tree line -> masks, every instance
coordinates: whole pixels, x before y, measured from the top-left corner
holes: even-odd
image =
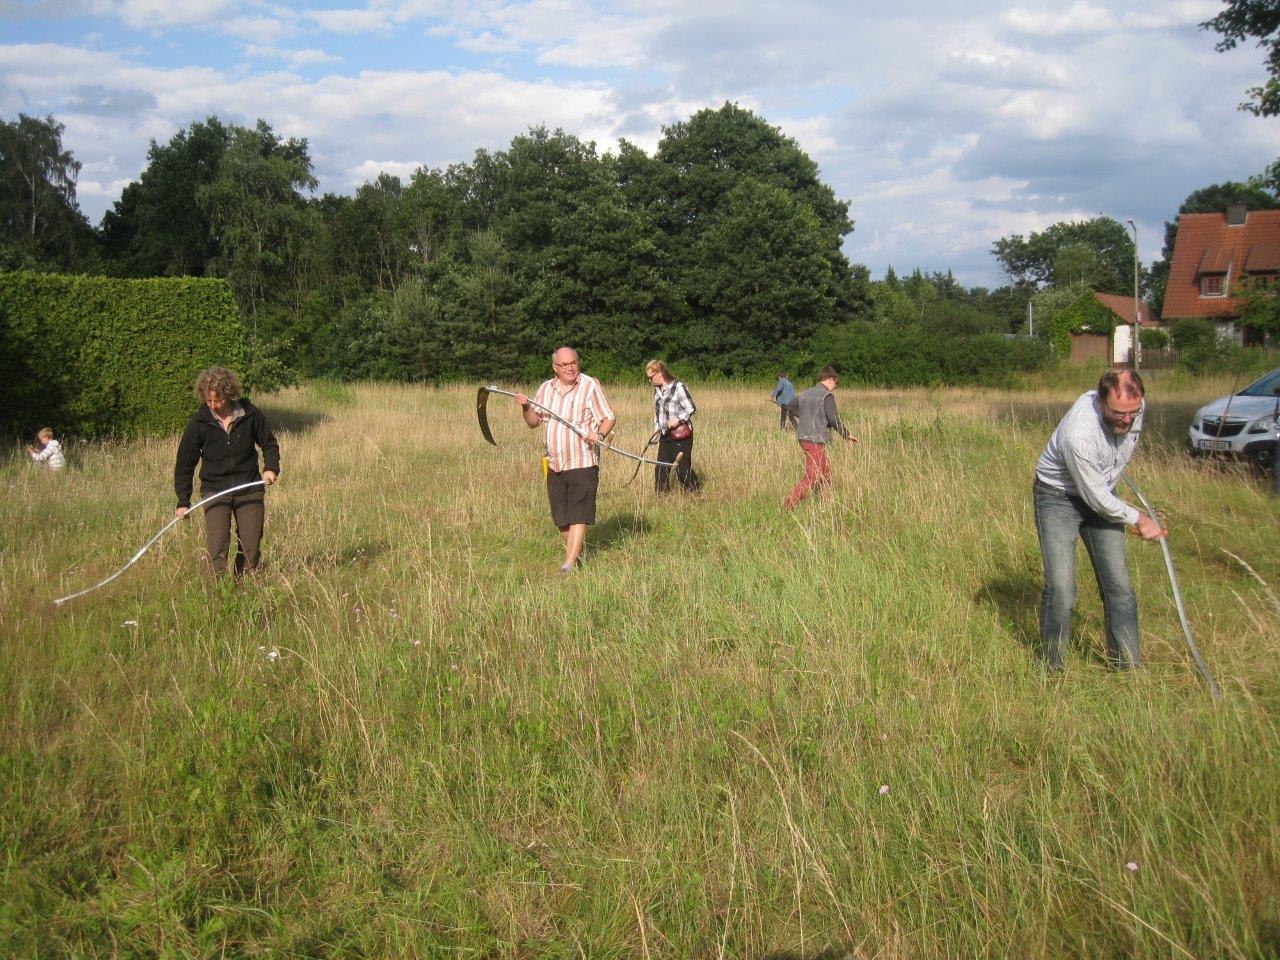
[[[1010,282],[998,288],[964,287],[949,273],[889,273],[877,282],[841,251],[854,226],[847,201],[839,200],[799,145],[752,112],[728,103],[669,126],[652,155],[624,140],[607,153],[565,131],[534,127],[500,150],[477,150],[470,162],[417,170],[406,180],[385,173],[348,195],[318,194],[307,140],[279,137],[265,120],[247,128],[208,116],[149,146],[145,168],[94,229],[75,203],[77,163],[61,144],[62,127],[53,117],[0,121],[0,269],[38,269],[127,277],[208,276],[228,279],[245,325],[253,380],[265,385],[297,377],[437,381],[455,378],[529,379],[542,373],[550,346],[572,342],[603,375],[632,370],[654,355],[708,375],[763,376],[783,365],[804,374],[838,353],[875,383],[991,382],[1042,364],[1049,348],[1011,344],[1005,335],[1024,332],[1028,301],[1049,289],[1131,293],[1134,249],[1128,230],[1111,218],[1056,224],[1044,232],[1000,238],[992,250]],[[1159,282],[1158,263],[1141,278],[1149,290]]]

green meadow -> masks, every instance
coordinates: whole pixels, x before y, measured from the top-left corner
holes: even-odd
[[[0,955],[18,957],[325,957],[628,958],[1275,957],[1280,951],[1280,498],[1244,469],[1188,461],[1181,446],[1192,411],[1230,387],[1229,379],[1151,378],[1149,423],[1131,474],[1165,518],[1192,626],[1225,697],[1211,701],[1187,654],[1158,547],[1130,542],[1147,666],[1121,676],[1102,663],[1102,609],[1082,550],[1076,636],[1064,676],[1045,677],[1032,657],[1041,574],[1029,499],[1033,461],[1083,381],[1007,390],[839,391],[841,409],[862,443],[832,447],[835,484],[826,496],[780,512],[802,462],[762,389],[692,386],[700,409],[694,457],[706,491],[655,499],[650,474],[607,456],[583,570],[557,577],[562,551],[541,490],[539,440],[504,397],[489,402],[498,448],[480,440],[471,388],[312,384],[260,399],[281,436],[284,476],[269,494],[263,571],[241,587],[204,577],[199,521],[181,523],[116,583],[58,609],[50,601],[110,574],[171,516],[174,437],[73,447],[73,467],[58,476],[30,469],[15,452],[0,467]],[[612,387],[622,445],[638,451],[649,431],[649,393],[640,385]]]

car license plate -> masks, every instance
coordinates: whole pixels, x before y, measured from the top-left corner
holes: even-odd
[[[1197,448],[1203,450],[1229,450],[1231,447],[1231,442],[1227,440],[1197,440]]]

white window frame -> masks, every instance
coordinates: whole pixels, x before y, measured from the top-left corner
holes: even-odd
[[[1226,297],[1226,276],[1223,274],[1205,274],[1200,277],[1199,290],[1199,296],[1203,298],[1222,298]],[[1221,284],[1220,289],[1215,292],[1206,291],[1206,282],[1211,280],[1218,280]]]

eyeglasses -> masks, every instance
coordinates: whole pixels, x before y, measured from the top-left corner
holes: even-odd
[[[574,361],[554,362],[553,361],[553,365],[557,367],[575,367],[579,365],[579,361],[573,360]]]
[[[1107,416],[1114,421],[1118,422],[1133,421],[1141,412],[1141,407],[1135,410],[1129,411],[1124,411],[1114,410],[1109,407],[1104,407]]]

